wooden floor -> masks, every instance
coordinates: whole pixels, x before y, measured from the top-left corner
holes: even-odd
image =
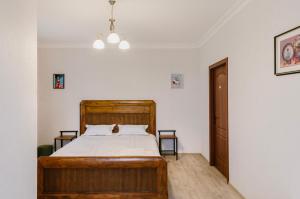
[[[231,186],[226,183],[226,179],[213,167],[210,167],[207,161],[203,156],[194,154],[181,154],[178,161],[175,161],[175,158],[171,156],[167,157],[168,164],[169,188],[169,199],[244,199]]]

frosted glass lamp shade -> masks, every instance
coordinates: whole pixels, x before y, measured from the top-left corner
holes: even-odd
[[[116,44],[120,42],[120,38],[118,34],[116,33],[110,33],[108,37],[107,38],[107,42],[112,44]]]
[[[96,40],[93,45],[93,48],[96,49],[104,49],[105,47],[105,43],[101,40]]]
[[[119,45],[119,49],[124,50],[130,49],[130,45],[128,41],[124,40],[122,41],[121,41]]]

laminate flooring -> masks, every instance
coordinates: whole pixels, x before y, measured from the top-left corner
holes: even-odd
[[[233,187],[227,184],[226,180],[218,170],[210,166],[206,159],[200,154],[179,154],[179,160],[175,162],[175,158],[171,156],[166,157],[168,164],[168,173],[169,199],[244,199]]]

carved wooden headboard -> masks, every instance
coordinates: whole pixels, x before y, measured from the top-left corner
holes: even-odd
[[[92,125],[101,125],[120,124],[149,125],[147,131],[152,134],[156,136],[156,105],[154,101],[150,100],[85,100],[80,103],[80,134],[83,134],[85,132],[87,124]]]

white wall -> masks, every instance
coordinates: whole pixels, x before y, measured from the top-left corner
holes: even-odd
[[[64,129],[79,129],[79,104],[82,99],[152,99],[156,101],[157,105],[157,129],[176,129],[179,139],[179,147],[180,151],[189,152],[200,152],[201,146],[199,125],[199,116],[201,111],[197,105],[201,96],[206,94],[201,93],[199,85],[200,80],[197,50],[179,49],[175,50],[169,49],[132,49],[127,52],[122,52],[117,49],[106,49],[103,51],[99,51],[92,49],[39,49],[38,55],[39,59],[39,123],[38,127],[39,137],[39,143],[53,143],[53,138],[58,135],[58,131]],[[185,88],[181,90],[170,90],[170,77],[171,73],[183,73],[185,77]],[[65,73],[66,77],[66,90],[52,90],[52,77],[53,73]]]
[[[299,190],[299,146],[300,134],[299,127],[300,119],[299,115],[300,111],[300,74],[277,77],[273,75],[274,65],[273,37],[278,34],[300,25],[299,0],[281,0],[277,1],[267,0],[252,0],[249,4],[214,36],[201,50],[200,54],[201,68],[201,92],[208,93],[208,66],[224,58],[229,56],[229,131],[230,153],[230,182],[248,199],[300,199]],[[208,116],[201,123],[203,153],[208,159],[209,151]],[[201,108],[204,113],[208,112],[208,97],[203,95]]]
[[[1,126],[0,155],[1,159],[0,164],[0,196],[4,199],[32,199],[36,198],[36,162],[37,122],[37,91],[36,87],[37,77],[36,50],[37,52],[36,36],[36,2],[33,0],[11,0],[7,1],[0,1],[0,88],[1,92],[0,107],[0,122]]]

